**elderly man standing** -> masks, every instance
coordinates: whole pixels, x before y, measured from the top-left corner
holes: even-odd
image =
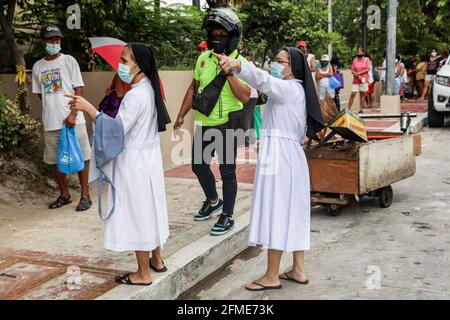
[[[59,28],[54,25],[44,25],[41,29],[40,35],[41,41],[45,49],[45,56],[34,64],[32,72],[32,90],[41,98],[43,108],[42,119],[44,130],[44,162],[53,166],[55,177],[60,190],[60,196],[49,205],[49,209],[55,209],[71,203],[72,201],[69,191],[67,177],[58,170],[56,163],[61,130],[64,124],[70,127],[75,127],[85,162],[84,170],[78,173],[81,189],[81,198],[76,209],[78,211],[84,211],[90,208],[92,204],[89,193],[88,180],[88,161],[90,157],[91,149],[89,141],[83,112],[71,111],[69,104],[70,99],[64,96],[64,93],[71,93],[77,95],[83,95],[83,89],[84,85],[78,63],[72,56],[61,53],[61,40],[63,36]]]

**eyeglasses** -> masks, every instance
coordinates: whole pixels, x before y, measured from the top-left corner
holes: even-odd
[[[285,61],[278,59],[280,58],[275,58],[274,61],[275,62],[282,64],[284,63],[288,65],[290,65],[290,62],[289,61]]]

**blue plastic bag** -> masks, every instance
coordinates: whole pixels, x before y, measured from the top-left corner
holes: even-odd
[[[329,87],[334,90],[342,88],[341,87],[341,83],[338,79],[337,80],[335,76],[331,76],[329,80]]]
[[[57,155],[57,164],[58,170],[62,173],[66,174],[70,174],[82,171],[85,165],[84,158],[76,132],[75,128],[70,128],[64,125],[60,133],[60,140]]]

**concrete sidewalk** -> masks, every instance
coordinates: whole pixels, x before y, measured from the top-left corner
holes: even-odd
[[[147,287],[117,286],[113,280],[115,275],[136,270],[136,261],[133,253],[115,253],[106,251],[102,246],[103,236],[103,224],[98,217],[96,204],[87,212],[81,213],[75,212],[76,201],[70,205],[57,210],[47,210],[47,204],[52,198],[17,203],[15,193],[2,193],[0,204],[0,299],[174,299],[246,248],[246,227],[247,229],[252,185],[240,183],[235,213],[236,219],[236,228],[229,234],[223,237],[213,237],[208,234],[216,219],[205,222],[194,222],[193,214],[200,208],[204,199],[203,193],[196,179],[167,177],[166,182],[171,237],[163,250],[164,260],[170,271],[161,275],[153,273],[153,286]],[[247,174],[253,175],[252,164]],[[245,171],[245,165],[241,165],[241,170]],[[243,172],[243,180],[248,180]],[[77,201],[76,193],[71,193]],[[176,175],[168,171],[169,176]]]

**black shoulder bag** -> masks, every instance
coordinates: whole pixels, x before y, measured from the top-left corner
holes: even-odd
[[[209,116],[213,110],[219,100],[220,94],[227,80],[227,76],[221,72],[203,89],[201,93],[197,92],[194,86],[194,92],[192,108],[198,111],[206,116]],[[194,84],[195,87],[195,81]]]

